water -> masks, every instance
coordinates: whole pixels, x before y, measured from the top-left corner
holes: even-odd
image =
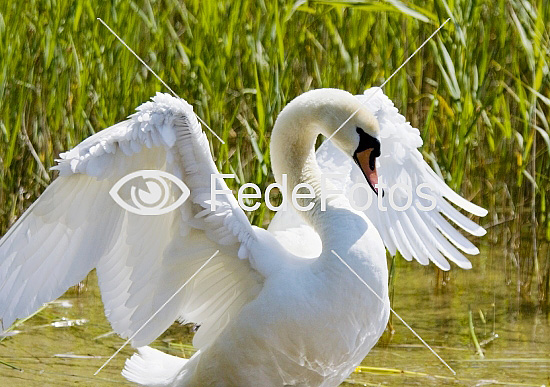
[[[504,258],[493,251],[491,255],[473,259],[474,269],[468,271],[452,270],[450,283],[442,290],[436,289],[434,268],[400,262],[395,283],[394,309],[444,358],[457,373],[456,377],[431,354],[397,319],[393,320],[395,333],[391,338],[387,333],[364,361],[362,371],[351,375],[346,386],[358,385],[477,386],[491,385],[522,386],[535,386],[550,385],[550,325],[548,316],[518,300],[514,285],[505,283],[503,272]],[[124,341],[112,333],[104,315],[93,273],[81,289],[71,289],[61,299],[67,302],[51,304],[38,314],[18,327],[19,333],[0,342],[0,386],[94,386],[129,385],[120,374],[125,359],[133,353],[132,347],[125,348],[96,378],[92,375]],[[192,336],[189,328],[175,325],[152,345],[175,355],[191,356],[192,352],[189,346]],[[484,352],[484,358],[480,358],[474,347],[469,326],[470,310],[475,332]]]
[[[367,366],[391,368],[419,373],[419,375],[395,374],[388,375],[354,374],[350,379],[368,384],[434,386],[447,385],[470,386],[493,385],[506,385],[537,386],[550,385],[550,323],[547,315],[521,303],[516,296],[515,286],[505,284],[503,272],[503,258],[493,256],[493,265],[476,265],[477,258],[473,258],[474,268],[469,271],[452,270],[451,275],[452,279],[444,291],[435,290],[435,275],[431,268],[422,268],[417,265],[400,266],[396,280],[396,289],[393,307],[450,365],[457,373],[456,378],[394,317],[395,334],[388,343],[385,336],[362,363]],[[480,358],[474,347],[469,326],[469,311],[471,311],[475,334],[482,345],[484,358]]]

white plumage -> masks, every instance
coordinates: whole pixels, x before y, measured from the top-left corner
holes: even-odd
[[[287,211],[277,213],[267,231],[251,226],[232,194],[217,195],[217,210],[211,211],[211,174],[217,173],[206,138],[189,104],[160,92],[127,120],[95,134],[62,156],[55,168],[61,174],[0,241],[0,315],[5,328],[57,297],[96,268],[106,315],[116,333],[129,338],[174,294],[217,249],[221,252],[136,335],[131,343],[138,347],[148,345],[176,320],[201,324],[193,343],[199,350],[190,360],[179,359],[145,346],[127,362],[123,375],[136,383],[153,386],[238,385],[338,385],[367,354],[384,330],[388,318],[387,275],[384,245],[393,255],[398,249],[406,259],[449,269],[448,259],[464,269],[472,266],[459,250],[476,255],[479,250],[449,224],[448,219],[473,235],[482,235],[485,231],[451,206],[447,200],[474,214],[484,216],[486,211],[457,195],[430,169],[417,149],[423,143],[417,130],[410,126],[381,91],[374,88],[357,97],[341,90],[325,89],[308,92],[294,100],[281,113],[273,129],[271,153],[275,177],[280,183],[282,174],[288,174],[289,192],[296,183],[310,183],[317,196],[313,199],[301,199],[301,204],[314,204],[309,212]],[[405,211],[381,211],[373,204],[364,213],[350,207],[352,184],[366,181],[363,172],[351,159],[360,146],[359,127],[365,136],[381,143],[381,154],[376,163],[380,182],[389,185],[402,181],[413,186],[426,182],[433,186],[436,205],[432,211],[419,211],[414,205]],[[110,188],[125,175],[142,169],[166,171],[181,179],[190,189],[190,198],[176,210],[159,216],[140,216],[123,210],[109,195]],[[330,172],[329,187],[342,189],[343,193],[328,196],[326,212],[320,209],[321,176]],[[379,302],[330,251],[335,250],[386,302]],[[313,145],[319,133],[329,136],[354,112],[354,116],[315,154]],[[223,180],[217,179],[217,190],[228,189]],[[415,195],[412,203],[425,203],[425,199]]]

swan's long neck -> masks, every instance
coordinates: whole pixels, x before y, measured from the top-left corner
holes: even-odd
[[[329,194],[335,187],[331,187],[329,181],[323,178],[315,157],[315,142],[320,133],[327,136],[335,135],[332,140],[345,152],[351,155],[357,148],[360,139],[354,130],[360,125],[367,131],[376,132],[378,125],[374,116],[362,106],[358,99],[351,94],[342,90],[332,89],[318,89],[303,94],[292,101],[283,109],[276,120],[271,139],[271,155],[272,167],[276,181],[284,186],[283,175],[286,175],[286,190],[287,206],[291,206],[293,191],[298,184],[305,184],[312,190],[313,198],[302,198],[295,201],[303,208],[311,204],[314,207],[307,211],[298,211],[307,222],[320,232],[320,227],[327,225],[327,211],[331,208]],[[297,193],[307,193],[307,189],[301,188]],[[342,125],[342,129],[337,135],[334,131]]]
[[[305,207],[312,202],[313,208],[308,211],[299,211],[306,221],[315,226],[321,216],[321,190],[322,186],[321,173],[315,157],[315,143],[319,134],[326,134],[324,125],[319,120],[319,115],[314,113],[320,109],[310,105],[308,110],[302,105],[290,103],[280,114],[273,129],[271,141],[271,154],[272,166],[276,182],[283,185],[283,175],[286,175],[286,197],[288,201],[287,205],[292,206],[293,189],[299,184],[304,183],[313,189],[314,198],[297,199],[298,205]],[[302,188],[297,193],[308,193],[306,189]]]

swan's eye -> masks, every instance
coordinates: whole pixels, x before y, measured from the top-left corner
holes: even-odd
[[[381,153],[380,150],[380,141],[374,137],[368,134],[361,128],[357,127],[356,130],[359,135],[359,143],[355,153],[359,153],[368,149],[372,149],[373,150],[371,154],[373,158],[379,157]]]
[[[156,170],[140,170],[124,176],[114,184],[109,193],[116,203],[126,210],[135,214],[142,215],[160,215],[165,214],[174,210],[183,204],[190,194],[189,188],[177,177],[164,171]]]

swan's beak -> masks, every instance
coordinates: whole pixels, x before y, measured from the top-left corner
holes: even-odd
[[[374,192],[378,195],[378,188],[375,187],[378,183],[378,177],[376,169],[376,157],[373,153],[373,149],[371,148],[360,152],[356,152],[353,157],[355,161],[358,165],[362,171],[367,181]]]

